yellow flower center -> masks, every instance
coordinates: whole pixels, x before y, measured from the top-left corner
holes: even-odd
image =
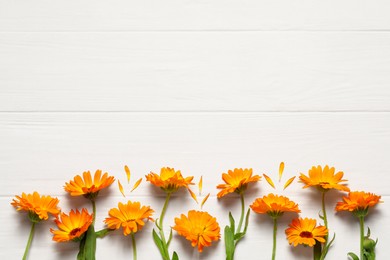
[[[300,233],[300,237],[307,238],[313,238],[313,234],[311,232],[307,231],[304,231]]]

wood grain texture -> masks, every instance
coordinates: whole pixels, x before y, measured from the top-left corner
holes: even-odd
[[[307,171],[312,165],[329,164],[344,172],[351,189],[371,191],[383,196],[383,201],[366,220],[375,238],[379,238],[377,259],[385,259],[390,252],[385,239],[390,236],[389,176],[390,132],[390,31],[389,1],[332,0],[324,2],[308,0],[296,2],[283,0],[269,1],[262,0],[136,1],[70,0],[65,2],[41,0],[31,2],[0,0],[0,162],[2,177],[0,184],[0,221],[3,225],[0,235],[0,259],[20,259],[27,240],[29,224],[24,214],[13,209],[10,203],[14,195],[35,190],[58,197],[65,212],[73,208],[89,207],[85,200],[67,197],[62,186],[75,175],[87,170],[103,169],[124,183],[127,197],[123,198],[115,184],[99,194],[97,227],[102,228],[109,209],[128,199],[138,200],[160,212],[165,195],[144,181],[136,191],[130,193],[131,184],[127,186],[123,165],[130,165],[133,181],[166,165],[181,170],[185,176],[194,175],[196,183],[203,175],[204,196],[210,192],[211,196],[204,208],[217,218],[222,228],[228,223],[228,212],[239,215],[238,197],[230,196],[218,201],[216,187],[221,181],[221,173],[237,167],[252,167],[257,174],[265,173],[276,179],[279,162],[286,162],[284,179]],[[336,242],[327,259],[346,259],[348,251],[358,252],[358,222],[349,214],[334,214],[333,207],[342,195],[332,191],[328,196],[328,215],[331,232],[337,232]],[[237,248],[237,259],[270,259],[272,226],[267,216],[252,214],[247,235]],[[29,259],[76,259],[77,244],[55,244],[48,230],[54,223],[47,222],[39,224]],[[318,218],[320,197],[315,192],[301,189],[302,183],[294,182],[287,191],[282,191],[283,180],[275,190],[299,203],[303,217]],[[131,255],[130,241],[118,231],[98,242],[98,259],[129,259]],[[182,237],[174,236],[171,248],[178,251],[182,260],[197,259],[225,259],[223,240],[199,256]],[[311,250],[302,247],[293,249],[288,244],[283,233],[292,216],[287,214],[280,220],[277,259],[312,259]],[[183,189],[173,197],[166,218],[166,233],[176,217],[190,209],[199,208]],[[139,259],[160,259],[151,237],[152,223],[148,223],[143,232],[137,235]],[[246,202],[248,206],[255,198],[275,191],[263,180],[248,190]]]
[[[164,1],[152,0],[136,1],[116,0],[112,1],[96,0],[79,1],[73,0],[64,2],[43,0],[37,0],[33,2],[1,0],[0,5],[0,31],[109,31],[181,30],[203,31],[228,30],[333,30],[390,30],[390,19],[388,13],[390,6],[389,1],[381,0],[373,2],[360,0],[351,0],[339,1],[335,0],[323,1],[302,0],[298,2],[283,0],[270,1],[262,0],[220,0],[210,1],[168,0]]]
[[[3,168],[7,174],[3,178],[0,195],[7,196],[34,188],[50,194],[59,194],[59,188],[68,178],[85,170],[102,168],[106,171],[125,176],[123,165],[128,164],[139,178],[153,170],[157,171],[165,165],[181,169],[186,174],[197,176],[205,175],[205,188],[216,194],[214,187],[219,181],[221,172],[236,167],[252,167],[261,173],[271,171],[276,173],[280,161],[285,161],[289,174],[294,175],[307,170],[313,165],[321,164],[329,164],[343,170],[355,189],[364,189],[373,190],[384,195],[390,195],[387,186],[390,181],[387,171],[390,167],[390,162],[386,159],[390,151],[390,133],[388,129],[390,121],[390,113],[1,113],[0,118],[0,136],[4,137],[0,149],[0,160]],[[374,173],[381,182],[371,181],[353,176],[366,176]],[[146,191],[138,194],[147,196],[151,194]],[[48,185],[40,185],[43,179]],[[15,186],[19,179],[25,180]]]
[[[233,113],[165,113],[109,112],[79,113],[0,113],[0,136],[5,137],[0,148],[0,160],[4,173],[0,198],[4,201],[0,219],[9,223],[1,237],[14,245],[12,254],[6,250],[7,244],[1,243],[0,256],[16,258],[23,249],[28,224],[23,218],[8,205],[14,194],[36,190],[60,197],[63,210],[88,206],[83,198],[78,199],[65,196],[62,186],[74,176],[85,170],[103,169],[126,183],[123,165],[128,164],[133,174],[133,181],[152,171],[158,171],[161,166],[170,166],[181,170],[185,176],[194,175],[196,182],[204,175],[204,195],[210,192],[211,196],[204,209],[217,217],[222,227],[228,223],[227,213],[230,209],[237,216],[239,212],[238,198],[233,196],[217,201],[215,186],[221,182],[221,173],[235,167],[252,167],[257,174],[266,173],[276,179],[279,160],[286,162],[285,179],[301,172],[306,173],[313,164],[329,164],[344,172],[351,189],[372,191],[382,195],[385,202],[390,198],[387,185],[390,180],[387,171],[390,166],[387,157],[390,151],[389,113]],[[358,226],[356,220],[348,214],[333,214],[333,205],[341,198],[339,193],[331,193],[329,197],[329,221],[337,234],[337,242],[329,254],[330,259],[343,259],[348,250],[358,251]],[[237,254],[244,258],[253,258],[257,253],[252,249],[260,246],[266,253],[271,247],[271,224],[266,218],[252,214],[249,234],[238,248]],[[39,255],[45,259],[73,259],[78,250],[73,244],[55,245],[47,229],[53,224],[47,223],[40,228],[31,253],[31,257]],[[317,218],[320,199],[313,191],[301,189],[302,184],[295,183],[286,191],[281,190],[282,183],[277,183],[278,191],[299,203],[302,210],[302,216]],[[131,254],[128,241],[116,233],[98,242],[98,253],[100,260],[115,256],[119,260]],[[145,182],[130,195],[130,185],[124,185],[130,200],[139,200],[160,212],[164,194]],[[381,242],[388,236],[390,209],[388,203],[382,203],[367,221],[375,235],[381,238]],[[291,217],[286,215],[282,220],[278,240],[278,257],[285,259],[310,259],[312,252],[303,248],[291,250],[286,241],[283,232]],[[109,190],[102,193],[98,206],[98,228],[103,227],[102,222],[109,209],[125,199],[120,194],[115,183]],[[191,208],[199,208],[184,190],[175,195],[166,218],[168,225],[173,225],[173,219]],[[140,259],[159,259],[158,251],[154,249],[150,233],[153,225],[149,225],[139,236]],[[185,240],[175,235],[172,248],[178,251],[183,259],[198,259]],[[262,182],[250,188],[247,197],[248,204],[256,198],[275,191]],[[223,259],[225,253],[221,241],[217,246],[209,250],[199,259]],[[386,254],[386,249],[378,246],[378,260]]]
[[[205,33],[176,33],[1,33],[0,38],[0,71],[0,111],[390,111],[390,73],[390,33],[295,33],[281,32]]]

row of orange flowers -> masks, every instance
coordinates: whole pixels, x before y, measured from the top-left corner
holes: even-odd
[[[72,210],[67,214],[61,211],[58,206],[59,200],[50,196],[41,195],[37,192],[16,196],[11,203],[17,210],[23,210],[28,212],[28,216],[32,223],[30,234],[23,259],[27,259],[28,253],[32,241],[36,222],[49,219],[49,214],[53,215],[58,229],[49,229],[53,235],[53,240],[59,242],[74,241],[79,243],[79,252],[76,259],[95,259],[96,245],[96,239],[105,237],[110,231],[122,228],[125,236],[131,235],[133,249],[133,259],[137,258],[135,234],[142,229],[145,224],[145,220],[153,220],[157,229],[153,229],[153,239],[163,260],[180,259],[175,251],[171,254],[168,249],[172,238],[172,229],[191,242],[192,246],[202,253],[204,247],[210,246],[212,242],[221,239],[220,227],[215,217],[204,211],[192,210],[174,219],[175,223],[167,237],[164,231],[164,217],[168,207],[171,195],[180,188],[186,188],[197,202],[196,194],[189,188],[193,183],[193,177],[183,177],[180,171],[176,171],[172,168],[162,168],[159,175],[152,172],[146,176],[146,180],[163,190],[167,196],[159,217],[154,221],[152,217],[154,210],[137,202],[118,203],[118,207],[110,209],[107,217],[104,221],[107,228],[95,232],[96,202],[100,190],[108,187],[115,181],[114,177],[97,169],[93,177],[89,171],[77,176],[65,184],[64,189],[72,196],[83,196],[91,202],[92,208],[92,214],[86,208]],[[335,238],[330,239],[326,210],[325,194],[332,189],[344,192],[350,192],[335,207],[336,211],[349,211],[358,217],[360,226],[360,259],[355,253],[347,253],[355,260],[375,259],[375,248],[377,241],[372,240],[369,233],[364,235],[364,218],[368,213],[368,209],[379,203],[381,197],[372,193],[361,191],[351,191],[346,185],[341,171],[335,173],[335,168],[331,167],[312,166],[307,175],[301,173],[299,179],[304,184],[304,188],[315,187],[322,195],[320,218],[325,225],[317,225],[317,219],[295,217],[285,231],[288,240],[294,247],[300,244],[313,248],[313,259],[325,259],[328,252]],[[252,169],[234,169],[222,174],[223,183],[216,187],[221,190],[216,197],[221,198],[231,193],[239,194],[241,202],[241,214],[237,225],[233,216],[229,211],[229,224],[224,227],[224,236],[226,256],[227,260],[233,260],[238,242],[246,235],[251,208],[257,214],[268,214],[273,222],[273,238],[272,259],[276,258],[277,219],[286,212],[300,213],[299,205],[287,197],[271,193],[255,200],[247,209],[245,205],[245,193],[250,183],[258,182],[262,176],[252,174]],[[264,179],[275,189],[274,181],[268,176],[264,174]],[[281,180],[285,163],[281,163],[279,169],[279,181]],[[295,177],[291,177],[284,186],[285,189],[293,182]],[[125,165],[128,183],[130,181],[130,169]],[[119,189],[124,194],[122,184],[118,181]],[[141,179],[135,183],[133,190],[141,183]],[[202,177],[199,183],[199,189],[202,190]],[[201,204],[205,203],[210,194],[208,194]]]

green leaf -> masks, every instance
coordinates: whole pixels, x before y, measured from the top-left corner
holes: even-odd
[[[234,240],[234,233],[229,226],[226,226],[224,230],[224,236],[226,251],[226,260],[233,260],[235,247]]]
[[[179,260],[179,258],[176,252],[174,251],[172,256],[172,260]]]
[[[85,251],[85,260],[95,260],[96,248],[96,234],[94,229],[94,225],[90,225],[87,231],[86,236],[84,251]]]
[[[245,224],[243,233],[246,234],[247,228],[248,228],[249,220],[250,213],[250,209],[248,209],[246,215],[245,220]]]
[[[247,213],[246,213],[244,229],[243,232],[238,233],[234,234],[234,239],[236,242],[236,244],[245,236],[248,226],[249,221],[250,209],[248,209]]]
[[[367,233],[366,237],[370,237],[371,232],[369,226],[367,229]]]
[[[155,224],[160,231],[161,229],[161,228],[158,223],[159,223],[159,219],[158,217],[155,221]]]
[[[355,254],[351,252],[350,251],[347,255],[353,259],[354,260],[359,260],[359,257]]]
[[[234,233],[235,227],[235,221],[230,211],[229,213],[229,217],[230,225],[230,229],[233,230]]]
[[[375,260],[376,258],[375,252],[374,251],[370,252],[366,251],[363,253],[365,259],[363,260]]]
[[[245,233],[243,232],[239,232],[241,233],[236,233],[234,236],[234,240],[236,240],[238,242],[243,236],[244,238]]]
[[[326,248],[326,251],[328,251],[330,247],[333,243],[335,239],[336,235],[335,232],[333,236],[333,237],[328,244]]]
[[[321,258],[321,259],[325,259],[326,256],[330,247],[334,241],[336,234],[334,233],[333,237],[330,241],[326,246],[325,245],[322,251]]]
[[[153,239],[158,248],[159,248],[160,252],[164,251],[163,250],[163,243],[162,241],[154,229],[153,230],[152,235],[153,233]]]
[[[105,237],[108,233],[110,230],[110,229],[105,228],[107,229],[103,229],[99,231],[98,231],[94,234],[96,234],[96,237],[101,238]]]
[[[168,248],[172,239],[172,229],[171,227],[169,237],[167,242],[167,246]]]
[[[167,255],[167,251],[169,250],[165,250],[165,247],[163,242],[158,235],[154,229],[153,230],[152,235],[153,233],[153,239],[160,252],[160,253],[164,260],[167,259],[169,260],[169,255]]]

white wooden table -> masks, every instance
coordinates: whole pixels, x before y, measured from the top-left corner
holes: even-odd
[[[382,195],[383,203],[366,218],[374,237],[379,237],[376,259],[385,259],[389,253],[390,181],[390,3],[386,1],[276,1],[251,0],[179,1],[91,1],[14,1],[0,0],[0,162],[2,178],[0,192],[0,259],[21,259],[27,239],[30,225],[25,217],[15,211],[10,204],[14,195],[34,191],[59,197],[61,206],[66,212],[75,207],[89,206],[85,200],[70,198],[63,190],[64,183],[85,170],[102,169],[126,183],[123,165],[130,165],[133,181],[164,166],[180,169],[185,176],[194,175],[197,182],[203,174],[203,196],[210,192],[210,197],[204,208],[217,218],[222,228],[228,223],[228,210],[239,216],[239,199],[233,196],[217,201],[215,186],[221,182],[221,173],[236,167],[252,167],[257,174],[265,173],[276,178],[280,161],[286,162],[285,178],[307,172],[312,165],[331,165],[344,172],[351,189],[370,191]],[[270,259],[272,244],[272,225],[268,218],[252,214],[248,234],[237,248],[236,259]],[[328,209],[330,229],[338,234],[334,246],[330,251],[328,259],[347,259],[347,251],[358,252],[358,220],[347,214],[335,214],[330,204]],[[101,195],[98,205],[97,227],[101,228],[108,211],[120,201],[138,200],[160,212],[164,198],[145,182],[125,200],[115,184]],[[77,244],[57,244],[51,241],[51,221],[38,226],[29,259],[75,259]],[[98,242],[97,259],[131,259],[130,240],[117,232]],[[303,216],[316,218],[320,208],[319,197],[308,190],[301,190],[302,184],[296,183],[283,192],[279,183],[277,192],[286,195],[300,204]],[[170,248],[177,251],[182,259],[224,259],[223,239],[199,256],[182,237],[175,236]],[[306,248],[289,246],[283,232],[290,218],[286,217],[280,222],[277,259],[311,259],[311,252]],[[150,234],[154,225],[150,224],[137,236],[139,259],[160,259]],[[173,224],[173,218],[197,206],[184,191],[173,199],[166,217],[166,228]],[[273,190],[262,180],[256,188],[248,189],[247,204]],[[341,198],[338,193],[328,196],[332,204]],[[130,186],[125,186],[129,195]]]

